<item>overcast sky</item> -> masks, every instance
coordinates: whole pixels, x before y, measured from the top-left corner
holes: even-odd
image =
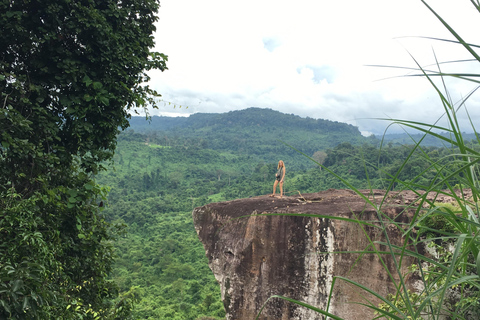
[[[252,107],[269,108],[285,113],[344,122],[358,126],[362,133],[382,133],[389,123],[372,118],[397,118],[434,123],[444,112],[437,94],[424,78],[397,76],[410,74],[406,69],[372,67],[368,65],[415,67],[414,57],[423,67],[435,62],[434,52],[439,61],[467,59],[472,57],[457,45],[419,38],[423,36],[453,39],[451,35],[419,0],[346,0],[342,1],[326,0],[246,0],[242,1],[220,0],[161,0],[156,36],[156,50],[169,56],[167,72],[151,72],[151,85],[163,95],[164,100],[180,106],[167,105],[150,113],[154,115],[185,115],[195,113],[220,113]],[[468,42],[480,44],[480,14],[476,12],[469,0],[430,0],[429,2]],[[454,101],[459,100],[473,89],[472,83],[449,82],[449,89]],[[467,102],[468,111],[473,120],[480,119],[480,99],[475,95]],[[457,71],[480,72],[475,64],[449,64],[445,66]],[[459,115],[463,122],[466,117],[463,110]],[[399,127],[389,129],[389,133],[398,132]],[[470,126],[465,122],[465,131],[471,131]]]

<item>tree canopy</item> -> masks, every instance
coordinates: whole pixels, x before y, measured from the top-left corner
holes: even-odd
[[[13,1],[1,0],[0,5],[0,21],[3,30],[0,36],[0,181],[0,318],[26,319],[69,318],[125,318],[128,307],[116,309],[112,302],[117,296],[115,286],[106,279],[113,260],[111,242],[117,232],[114,227],[105,221],[101,212],[106,191],[98,186],[92,178],[101,168],[101,162],[112,158],[119,129],[128,127],[129,110],[155,103],[158,94],[144,83],[148,80],[147,71],[154,69],[166,70],[167,56],[152,51],[154,44],[153,34],[159,6],[156,0],[95,1],[91,0]],[[127,300],[118,300],[118,307]]]

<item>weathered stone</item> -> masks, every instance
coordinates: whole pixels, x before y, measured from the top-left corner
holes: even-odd
[[[381,230],[386,230],[390,242],[395,245],[404,245],[403,230],[388,221],[394,221],[406,230],[416,209],[410,205],[419,205],[418,197],[422,192],[390,192],[387,197],[384,190],[362,191],[362,195],[378,205],[382,202],[382,218],[386,229],[379,228],[379,215],[375,209],[366,203],[365,199],[349,190],[330,190],[296,197],[272,198],[265,196],[210,204],[193,210],[194,224],[200,239],[204,245],[210,266],[221,287],[222,295],[228,319],[254,319],[269,297],[273,295],[280,295],[304,302],[326,311],[329,296],[331,300],[328,311],[345,319],[370,319],[374,317],[372,310],[357,303],[367,303],[366,298],[376,305],[379,301],[365,291],[338,278],[332,288],[335,277],[344,277],[356,282],[384,296],[395,291],[394,282],[398,283],[399,273],[407,274],[407,267],[415,261],[405,256],[401,262],[389,254],[365,254],[355,253],[370,248],[372,241],[378,251],[387,251],[389,247],[377,243],[386,241],[385,233]],[[274,297],[266,305],[259,319],[323,319],[321,315],[306,308]],[[425,196],[429,201],[452,202],[453,198],[440,194],[432,194]],[[406,281],[408,288],[415,289],[415,279],[407,275]],[[343,220],[344,218],[356,219],[369,225]],[[464,197],[471,198],[471,190],[464,190]],[[417,247],[419,253],[424,254],[423,248]]]
[[[193,210],[194,225],[205,248],[210,267],[221,287],[222,297],[228,319],[254,319],[268,298],[274,295],[280,295],[304,302],[326,311],[330,291],[335,277],[341,276],[361,284],[383,296],[394,291],[394,284],[387,271],[391,273],[396,282],[399,277],[395,261],[391,255],[362,254],[354,252],[367,250],[372,241],[386,241],[381,228],[338,219],[339,218],[358,219],[378,226],[379,217],[375,209],[351,190],[331,190],[296,197],[272,198],[264,196],[210,204]],[[379,190],[363,191],[364,196],[377,203],[383,200],[382,211],[389,218],[383,217],[389,239],[393,244],[400,245],[404,243],[403,232],[388,222],[388,218],[408,226],[415,210],[405,210],[405,205],[414,203],[419,196],[411,192],[391,193],[384,199],[385,191]],[[370,294],[338,278],[334,286],[328,311],[345,319],[370,319],[374,316],[370,309],[354,302],[366,303],[365,298],[378,303]],[[259,319],[322,319],[321,315],[308,309],[275,297],[267,303]],[[406,269],[413,261],[409,258],[404,258],[399,272],[406,275]],[[387,251],[387,246],[376,244],[377,251]],[[271,215],[284,213],[293,214],[305,213],[305,216]],[[409,287],[416,280],[407,277]],[[450,199],[437,199],[445,202]]]

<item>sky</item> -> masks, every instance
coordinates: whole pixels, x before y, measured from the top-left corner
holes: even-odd
[[[435,61],[452,61],[472,58],[470,54],[458,45],[424,38],[429,37],[453,39],[451,35],[420,0],[346,0],[342,1],[326,0],[246,0],[242,1],[222,0],[161,0],[155,40],[155,50],[168,55],[168,70],[151,72],[150,86],[160,92],[165,102],[156,110],[151,110],[150,115],[185,116],[194,113],[221,113],[253,107],[268,108],[289,114],[348,123],[358,127],[363,135],[390,133],[402,132],[402,128],[383,118],[434,123],[440,119],[439,123],[446,126],[443,106],[434,88],[425,78],[411,76],[417,64],[428,69],[436,69]],[[480,13],[476,12],[469,0],[429,0],[429,4],[468,42],[479,44]],[[473,122],[480,118],[480,89],[478,94],[473,94],[457,114],[462,130],[472,132],[466,109]],[[469,81],[447,80],[448,91],[454,104],[470,94],[475,86]],[[461,72],[480,72],[477,63],[442,63],[442,71]]]

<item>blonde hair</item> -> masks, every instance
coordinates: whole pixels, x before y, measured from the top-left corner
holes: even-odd
[[[280,163],[283,165],[281,166],[285,168],[285,165],[283,161],[284,160],[279,160],[277,167],[277,169],[280,168]]]

